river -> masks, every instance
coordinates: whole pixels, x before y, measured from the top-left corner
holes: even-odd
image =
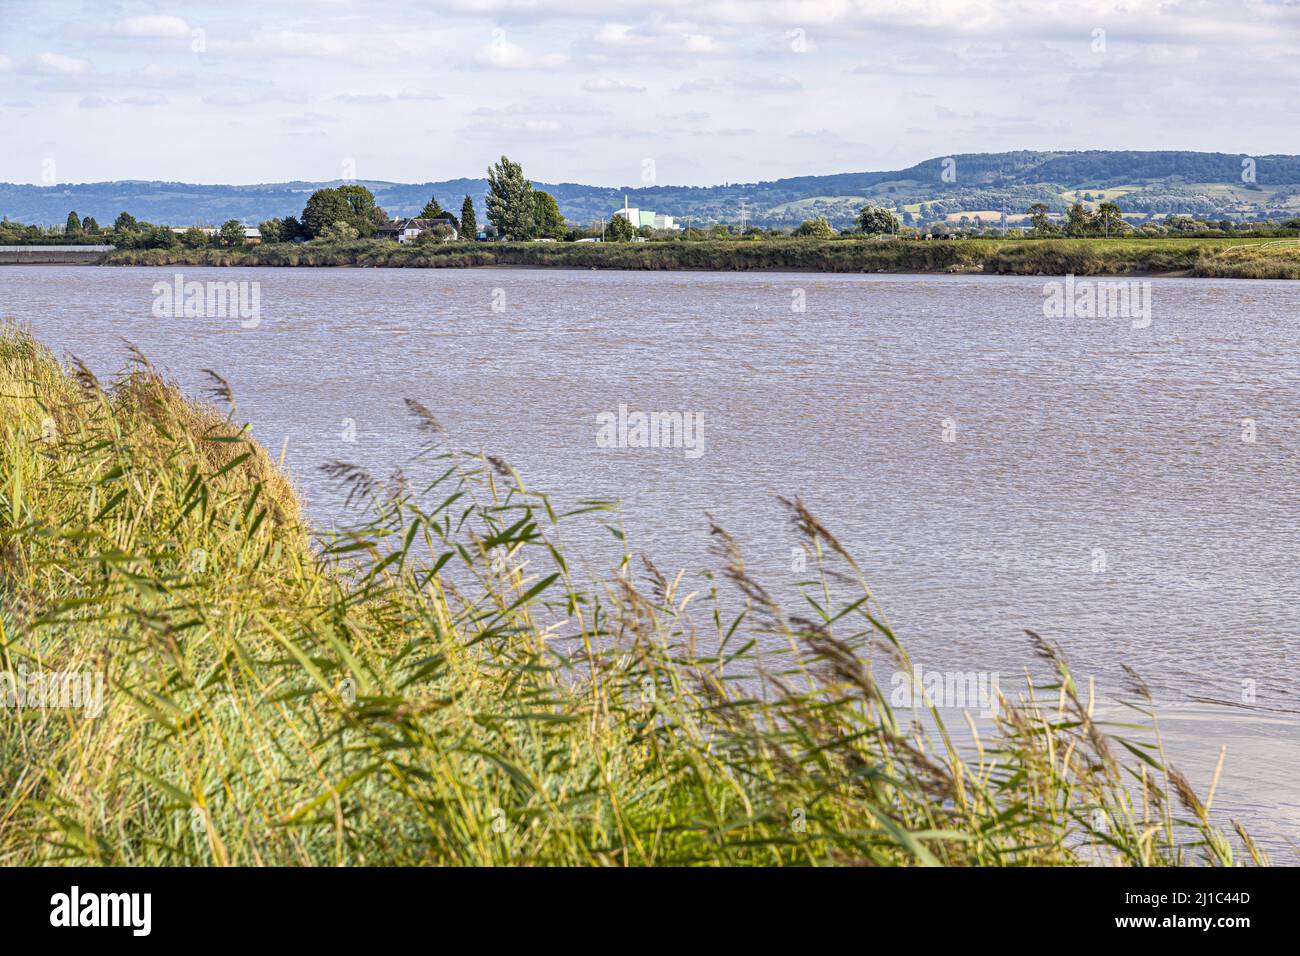
[[[384,475],[406,467],[423,440],[401,400],[415,397],[435,412],[458,446],[499,455],[562,502],[587,497],[619,498],[630,540],[665,569],[708,564],[707,511],[736,535],[761,581],[789,581],[795,538],[775,495],[800,495],[858,558],[913,657],[929,670],[997,672],[1005,691],[1032,659],[1022,629],[1030,627],[1063,643],[1078,674],[1114,695],[1126,663],[1151,684],[1194,784],[1204,790],[1221,744],[1229,749],[1216,807],[1242,816],[1283,859],[1300,827],[1300,282],[1151,279],[1149,319],[1044,316],[1054,279],[1026,277],[703,273],[546,270],[186,269],[0,266],[0,316],[22,320],[55,352],[75,354],[103,375],[126,367],[128,339],[197,395],[211,367],[231,381],[242,418],[289,468],[318,524],[344,521],[343,494],[321,478],[320,464],[345,459]],[[156,283],[170,286],[178,270],[187,281],[257,282],[257,317],[156,316]],[[640,411],[677,412],[688,425],[679,447],[640,447],[601,425]],[[593,544],[586,561],[599,574],[606,555]]]

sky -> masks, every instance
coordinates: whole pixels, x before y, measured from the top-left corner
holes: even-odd
[[[224,183],[349,179],[419,182],[478,176],[504,152],[537,181],[619,185],[748,183],[790,176],[901,168],[935,155],[1015,149],[1197,149],[1256,155],[1300,151],[1300,0],[527,0],[119,2],[0,1],[0,181],[41,184],[129,179]]]

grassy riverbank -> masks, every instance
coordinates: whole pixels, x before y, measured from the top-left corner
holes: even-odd
[[[852,557],[799,501],[788,502],[792,531],[810,556],[799,581],[808,601],[782,607],[746,570],[740,544],[716,526],[717,573],[688,579],[632,554],[603,581],[588,582],[566,556],[563,531],[575,521],[617,522],[599,501],[562,515],[501,462],[450,453],[433,414],[408,401],[411,426],[427,435],[427,455],[387,482],[340,462],[330,470],[351,489],[362,524],[313,544],[291,485],[236,419],[227,386],[213,379],[225,411],[188,402],[137,354],[132,371],[110,386],[79,367],[66,370],[29,338],[9,328],[0,335],[0,679],[12,690],[39,673],[103,674],[103,709],[30,705],[0,712],[0,864],[851,864],[1174,864],[1263,862],[1247,835],[1214,829],[1203,796],[1166,763],[1148,696],[1135,676],[1130,726],[1108,732],[1052,642],[1026,639],[1054,679],[1034,689],[1004,687],[999,716],[965,753],[952,747],[940,717],[964,724],[959,709],[930,710],[935,732],[921,733],[910,708],[892,705],[891,676],[911,667]]]
[[[934,272],[1039,275],[1183,275],[1249,278],[1300,278],[1300,243],[1262,240],[1197,239],[955,240],[934,241],[769,239],[761,241],[726,241],[615,243],[493,243],[399,244],[374,240],[334,243],[280,244],[233,249],[119,250],[103,260],[112,265],[439,267],[512,266],[662,270],[864,272],[909,273]]]

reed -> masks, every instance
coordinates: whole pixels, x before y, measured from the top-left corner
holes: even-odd
[[[622,540],[611,504],[591,500],[563,513],[501,461],[454,452],[430,410],[407,403],[428,444],[417,465],[425,480],[375,477],[343,461],[330,467],[365,519],[329,537],[306,528],[292,487],[236,418],[230,389],[214,378],[225,411],[188,401],[136,352],[130,371],[106,385],[77,363],[65,368],[21,330],[6,328],[0,349],[0,675],[65,672],[104,674],[103,708],[11,707],[0,714],[0,863],[139,865],[916,865],[1228,864],[1268,862],[1243,829],[1225,836],[1192,786],[1165,761],[1150,696],[1135,677],[1132,725],[1104,727],[1052,641],[1027,636],[1053,676],[1002,698],[998,717],[959,746],[936,709],[895,709],[878,675],[912,666],[850,553],[799,499],[783,503],[810,557],[800,603],[783,604],[747,570],[741,545],[715,523],[717,567],[697,578],[663,572],[630,549],[605,580],[586,580],[563,543],[573,522],[603,522]]]

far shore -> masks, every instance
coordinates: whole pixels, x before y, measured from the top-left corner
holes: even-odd
[[[376,239],[331,243],[286,243],[228,248],[119,250],[88,259],[93,264],[127,266],[272,266],[430,268],[499,267],[689,271],[744,271],[826,273],[961,274],[1056,276],[1068,275],[1177,278],[1192,277],[1300,279],[1300,240],[1173,238],[1145,239],[978,239],[930,240],[866,238],[829,240],[795,239],[622,242],[598,243],[459,242],[402,244]]]

